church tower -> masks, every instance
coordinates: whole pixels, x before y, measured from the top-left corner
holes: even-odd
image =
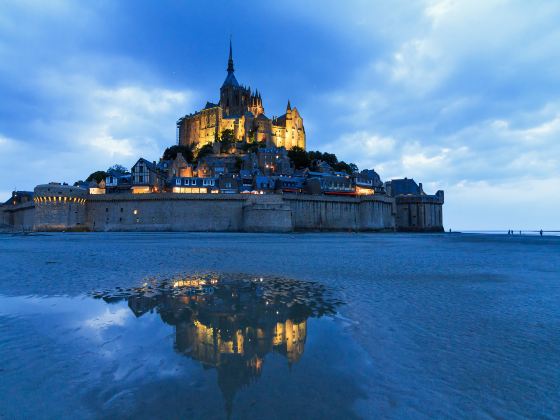
[[[226,79],[220,89],[220,105],[223,111],[224,117],[241,116],[249,104],[250,94],[249,90],[240,85],[236,79],[234,73],[234,65],[232,51],[232,44],[230,39],[229,55]]]

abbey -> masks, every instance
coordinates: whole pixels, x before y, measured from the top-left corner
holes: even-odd
[[[305,131],[302,118],[296,107],[292,108],[289,100],[284,115],[271,119],[265,115],[261,94],[257,90],[253,91],[249,88],[239,84],[234,74],[234,67],[231,41],[230,43],[229,56],[226,79],[220,89],[220,99],[218,104],[207,102],[206,106],[200,111],[180,118],[177,123],[178,133],[178,141],[180,145],[190,146],[194,149],[199,148],[206,144],[212,144],[217,141],[224,130],[232,130],[235,140],[250,142],[265,142],[267,147],[283,147],[289,150],[296,146],[305,149],[306,143]]]

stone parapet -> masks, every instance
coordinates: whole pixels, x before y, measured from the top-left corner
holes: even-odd
[[[402,200],[383,195],[350,197],[294,194],[265,194],[261,195],[245,194],[180,194],[170,193],[148,194],[106,194],[90,195],[83,189],[68,186],[48,184],[36,187],[34,201],[1,209],[0,225],[46,231],[90,230],[95,231],[163,231],[258,232],[323,231],[378,231],[411,230],[426,231],[441,230],[441,204],[426,197]]]

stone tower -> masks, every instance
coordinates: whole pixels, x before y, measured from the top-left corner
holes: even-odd
[[[222,108],[224,117],[241,116],[250,104],[250,90],[240,85],[234,75],[234,66],[232,54],[232,45],[230,39],[229,55],[226,79],[220,89],[220,100],[219,104]]]

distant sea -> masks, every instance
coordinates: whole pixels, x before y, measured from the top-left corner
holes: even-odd
[[[457,232],[475,234],[502,235],[508,235],[508,230],[459,230]],[[535,235],[540,236],[540,230],[513,230],[513,235]],[[543,236],[560,236],[560,230],[543,230]]]

